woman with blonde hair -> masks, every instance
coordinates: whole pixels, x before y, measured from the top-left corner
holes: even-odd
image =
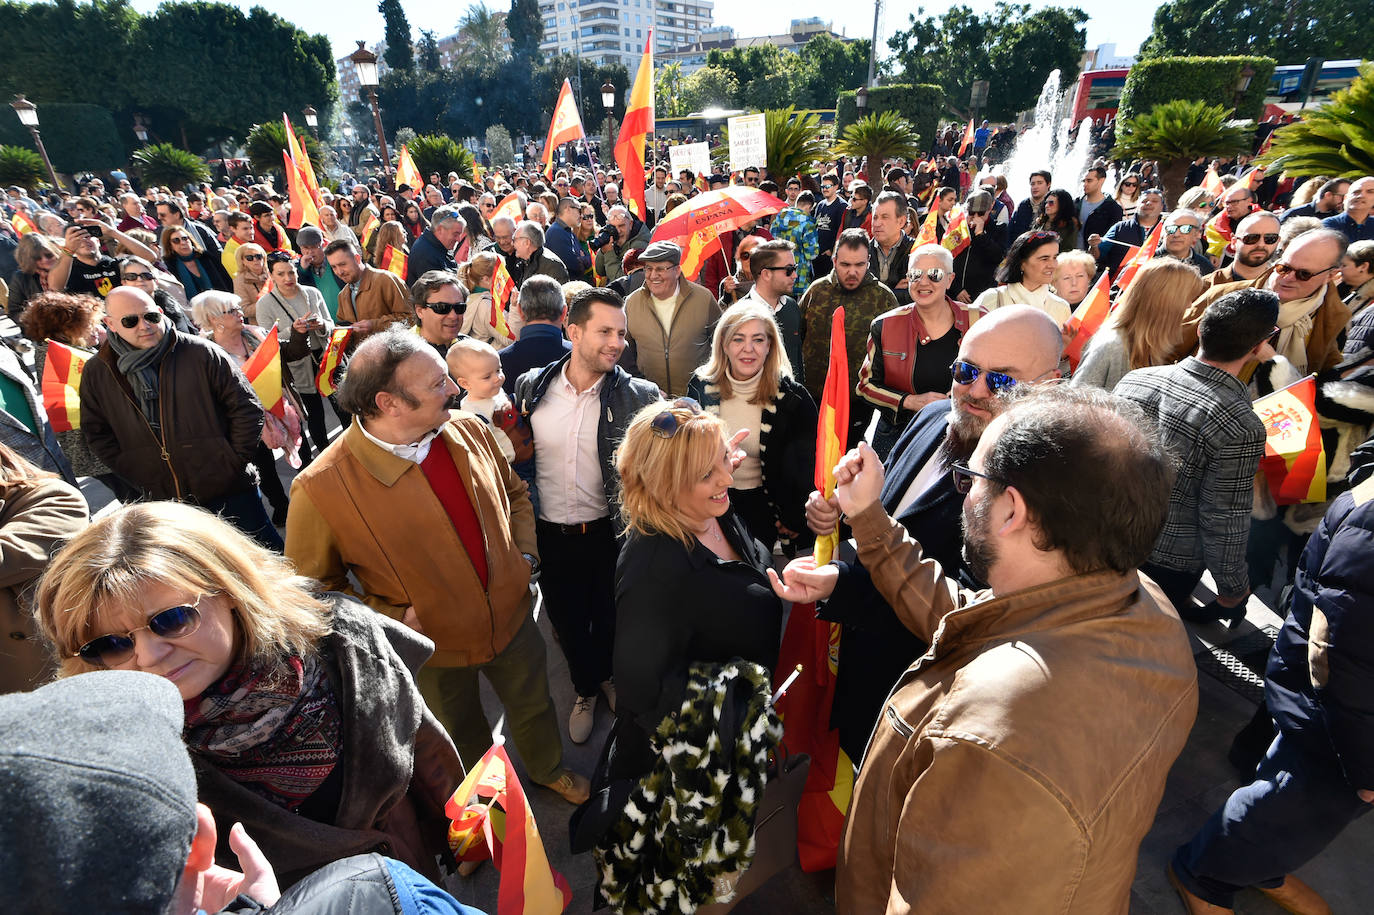
[[[284,888],[332,861],[380,848],[436,882],[440,877],[435,858],[447,853],[445,803],[462,775],[455,748],[415,688],[413,676],[434,649],[429,639],[340,593],[317,593],[316,582],[299,577],[288,562],[205,510],[177,502],[151,502],[125,506],[83,530],[55,556],[38,586],[35,601],[39,626],[56,651],[61,677],[106,668],[142,671],[168,678],[187,704],[184,736],[196,771],[199,797],[222,823],[241,822],[271,861]],[[216,858],[232,867],[227,830],[221,834]]]
[[[408,256],[409,252],[408,238],[404,226],[398,221],[389,221],[382,224],[374,234],[370,242],[369,257],[369,263],[380,269],[386,269],[383,265],[383,257],[388,247],[395,248],[397,252]]]
[[[1076,249],[1069,252],[1062,252],[1058,255],[1051,285],[1052,291],[1067,302],[1070,308],[1076,308],[1087,296],[1091,289],[1094,278],[1097,272],[1097,262],[1088,252]]]
[[[249,242],[238,246],[233,253],[238,270],[233,279],[233,292],[238,298],[245,317],[251,324],[256,318],[256,304],[266,286],[269,276],[266,265],[266,251],[255,243]]]
[[[496,249],[476,253],[458,268],[457,275],[470,292],[460,333],[490,344],[498,350],[509,345],[519,337],[519,330],[524,324],[515,303],[516,294],[512,293],[506,306],[505,319],[510,335],[502,334],[496,331],[492,287],[497,266],[501,256]]]
[[[1101,329],[1092,337],[1070,383],[1077,385],[1092,385],[1110,392],[1127,372],[1140,368],[1168,364],[1170,353],[1182,343],[1182,318],[1188,307],[1204,290],[1205,284],[1196,267],[1172,258],[1156,258],[1142,266]]]
[[[35,232],[31,232],[21,237],[15,250],[17,269],[8,279],[8,291],[7,312],[9,317],[17,321],[29,300],[48,289],[48,273],[58,260],[61,243],[45,235]]]
[[[739,444],[744,456],[734,471],[728,499],[752,537],[761,542],[769,553],[778,539],[793,542],[807,533],[803,508],[812,486],[815,451],[816,405],[807,390],[793,379],[791,368],[772,309],[759,300],[745,300],[728,308],[715,325],[709,361],[695,371],[688,384],[688,395],[725,422],[731,433],[749,432]]]

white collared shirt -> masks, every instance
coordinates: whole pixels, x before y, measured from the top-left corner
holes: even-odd
[[[893,513],[894,518],[900,517],[945,474],[950,472],[950,465],[946,463],[941,451],[937,449],[918,472],[902,497]]]
[[[565,365],[556,378],[552,380],[542,400],[530,417],[535,444],[536,478],[540,503],[539,514],[543,520],[558,524],[579,524],[608,517],[609,509],[606,499],[597,440],[600,404],[599,391],[605,379],[604,374],[586,391],[578,392],[568,379]]]
[[[399,445],[386,442],[371,434],[363,423],[359,421],[359,428],[367,439],[392,454],[403,459],[420,465],[429,453],[432,442],[440,434],[440,429],[436,429],[429,432],[418,441],[410,444]]]

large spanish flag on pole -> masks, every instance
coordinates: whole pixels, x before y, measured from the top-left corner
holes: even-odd
[[[55,341],[49,341],[41,377],[42,400],[51,426],[56,433],[80,428],[80,403],[79,392],[84,365],[91,355]]]
[[[278,329],[274,325],[258,347],[242,366],[243,373],[247,377],[264,408],[280,418],[285,418],[285,410]]]
[[[283,156],[290,208],[288,228],[296,230],[307,224],[318,226],[320,222],[318,208],[310,196],[303,177],[293,165],[289,154],[284,149]]]
[[[969,146],[973,144],[975,135],[974,128],[974,122],[971,117],[962,138],[958,155],[962,158]]]
[[[655,123],[652,50],[653,30],[650,28],[633,86],[630,100],[614,149],[615,160],[622,174],[621,196],[634,214],[642,220],[647,218],[644,150],[646,135],[654,130]]]
[[[1272,495],[1278,505],[1323,502],[1326,497],[1327,462],[1315,408],[1316,376],[1309,376],[1293,384],[1255,401],[1252,406],[1266,428],[1265,452],[1260,466],[1269,484]]]
[[[305,148],[304,140],[301,135],[296,134],[292,128],[287,115],[283,112],[283,117],[289,149],[293,163],[303,179],[311,198],[318,207],[323,205],[323,199],[313,167]]]
[[[419,193],[423,188],[423,182],[418,169],[414,163],[406,145],[402,144],[398,154],[398,162],[394,180],[395,185],[398,189],[403,183]]]
[[[544,148],[543,172],[547,177],[553,174],[553,157],[555,148],[566,142],[583,139],[585,135],[576,103],[573,98],[569,80],[565,78],[554,109],[547,139]]]
[[[832,316],[829,362],[819,413],[814,481],[818,491],[826,498],[833,496],[835,485],[834,469],[846,451],[849,423],[849,378],[843,305],[836,308]],[[829,535],[817,538],[814,553],[816,565],[829,563],[838,544],[838,532],[833,532]]]

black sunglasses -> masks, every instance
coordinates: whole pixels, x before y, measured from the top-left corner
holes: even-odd
[[[1249,233],[1238,238],[1240,242],[1247,245],[1254,245],[1262,238],[1267,245],[1276,245],[1281,237],[1278,233]]]
[[[159,325],[163,314],[159,311],[151,311],[141,315],[126,315],[120,318],[120,325],[126,329],[132,329],[139,326],[140,320],[146,321],[149,325]]]
[[[1317,271],[1311,271],[1294,267],[1284,262],[1280,262],[1274,265],[1274,272],[1281,276],[1286,276],[1291,273],[1301,282],[1306,282],[1324,273],[1326,273],[1339,267],[1339,263]]]
[[[797,266],[795,265],[761,267],[760,270],[778,271],[782,271],[789,277],[794,276],[797,272]]]
[[[954,382],[961,385],[973,385],[981,374],[984,378],[988,389],[994,393],[998,393],[1017,384],[1017,379],[1010,375],[1005,373],[986,370],[966,361],[958,360],[951,365],[952,377]]]
[[[245,254],[243,258],[246,261],[260,261],[264,259],[264,256],[259,254]]]
[[[455,310],[460,314],[465,314],[466,308],[466,299],[462,302],[458,303],[437,302],[427,303],[421,306],[430,310],[434,313],[441,316],[447,315]]]
[[[981,478],[1002,486],[1007,485],[991,476],[975,471],[963,464],[952,464],[951,471],[954,487],[957,493],[965,495],[969,493],[976,478]]]
[[[133,272],[123,274],[122,278],[124,282],[143,281],[153,281],[154,275],[149,272]]]
[[[672,438],[677,432],[682,422],[674,411],[678,409],[685,409],[694,415],[702,413],[702,409],[700,405],[695,399],[687,397],[680,397],[673,401],[652,420],[651,427],[653,434],[661,438]]]
[[[116,667],[127,662],[134,656],[135,646],[133,635],[145,628],[162,639],[176,639],[188,636],[197,631],[201,622],[201,615],[197,606],[205,595],[201,594],[191,605],[179,605],[163,610],[149,618],[146,625],[129,631],[123,635],[109,634],[95,638],[81,646],[72,657],[79,657],[91,664],[104,667]]]

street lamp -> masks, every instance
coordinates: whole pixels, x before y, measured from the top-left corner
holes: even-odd
[[[613,112],[617,90],[614,84],[607,80],[601,88],[601,95],[606,121],[607,149],[613,148],[615,141],[615,126]]]
[[[869,89],[865,86],[861,86],[856,90],[855,99],[856,107],[862,116],[868,106],[869,96]]]
[[[22,125],[28,128],[42,157],[47,168],[54,188],[59,191],[62,189],[53,166],[46,151],[38,129],[39,122],[36,105],[26,99],[23,94],[18,94],[11,103]]]
[[[148,140],[148,131],[142,113],[135,113],[133,129],[136,138],[140,144],[146,144]]]
[[[384,131],[377,99],[376,89],[378,85],[377,56],[366,50],[364,41],[357,41],[358,48],[348,59],[353,63],[360,87],[367,90],[381,152],[381,156],[384,176],[390,172],[389,152],[385,141]]]
[[[318,140],[318,112],[311,106],[307,105],[303,110],[303,114],[307,125],[311,130],[316,139]]]

